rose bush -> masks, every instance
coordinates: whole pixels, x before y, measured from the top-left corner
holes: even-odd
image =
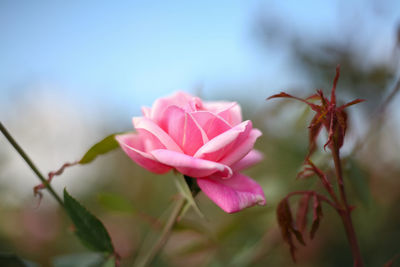
[[[262,160],[262,154],[253,149],[254,143],[261,133],[258,129],[253,129],[251,120],[242,121],[241,108],[236,102],[207,102],[183,92],[178,92],[171,96],[156,100],[151,108],[147,107],[142,108],[143,117],[133,117],[133,124],[137,133],[117,135],[116,139],[127,155],[139,165],[154,173],[161,174],[173,169],[196,180],[200,189],[223,210],[229,213],[237,212],[247,207],[265,204],[265,198],[262,188],[252,179],[240,173],[240,171]]]

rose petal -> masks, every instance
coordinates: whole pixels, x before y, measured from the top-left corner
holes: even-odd
[[[188,112],[192,111],[196,111],[198,108],[202,106],[202,102],[200,98],[196,97],[184,92],[177,92],[170,96],[162,98],[157,99],[154,103],[151,110],[151,117],[157,124],[163,116],[164,111],[171,106],[176,106],[182,108]]]
[[[205,178],[197,179],[198,185],[203,192],[223,210],[228,213],[232,213],[237,212],[245,208],[257,205],[265,205],[265,198],[264,193],[260,185],[250,178],[239,173],[234,173],[230,179],[225,180],[213,177],[211,178]]]
[[[143,116],[149,118],[151,117],[151,108],[143,106],[141,109]]]
[[[159,162],[172,167],[176,168],[179,172],[183,174],[194,178],[210,176],[212,174],[218,177],[225,178],[229,178],[232,174],[231,168],[225,165],[216,162],[200,159],[195,158],[181,153],[168,150],[164,149],[158,149],[150,152],[154,157]]]
[[[143,130],[144,130],[154,135],[166,148],[175,151],[183,152],[180,148],[170,136],[162,129],[150,119],[145,117],[134,117],[133,119],[133,123],[135,128],[139,133]]]
[[[213,113],[217,114],[230,124],[232,126],[234,126],[242,122],[242,118],[241,107],[236,102],[216,101],[211,101],[209,102],[204,102],[203,105],[205,109],[210,111]]]
[[[256,164],[261,161],[264,157],[262,153],[254,149],[253,149],[245,156],[240,160],[231,166],[232,170],[236,172],[250,167]]]
[[[212,139],[217,136],[227,131],[232,128],[226,121],[219,116],[208,111],[197,111],[197,112],[190,113],[193,117],[198,123],[204,131],[209,139]]]
[[[174,140],[177,145],[179,145],[183,152],[188,155],[193,155],[204,143],[208,142],[208,138],[206,134],[190,114],[183,110],[183,109],[176,106],[171,106],[166,109],[158,125]]]
[[[231,149],[228,154],[227,152],[225,157],[218,162],[220,162],[229,166],[230,166],[242,159],[243,157],[249,153],[254,146],[255,140],[263,134],[257,129],[252,129],[248,135],[248,136],[242,138],[238,138],[236,142],[232,145],[232,149]]]
[[[163,164],[162,164],[155,160],[153,156],[145,152],[144,151],[144,146],[143,140],[146,140],[137,134],[126,134],[120,135],[115,136],[116,139],[125,153],[134,161],[139,165],[144,168],[152,172],[159,174],[166,173],[172,168]]]
[[[220,162],[218,161],[231,153],[230,150],[234,149],[234,145],[238,142],[240,143],[248,137],[252,129],[252,125],[251,121],[244,121],[244,122],[217,136],[204,145],[195,153],[194,157],[199,158]],[[247,150],[246,154],[249,152]]]

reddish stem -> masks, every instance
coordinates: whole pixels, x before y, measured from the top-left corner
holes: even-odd
[[[342,203],[344,209],[339,209],[338,212],[342,219],[346,232],[346,234],[350,244],[354,263],[354,267],[362,267],[363,263],[358,243],[356,234],[354,228],[351,217],[351,209],[347,201],[343,180],[342,170],[338,145],[334,142],[332,149],[332,154],[334,161],[339,190]]]
[[[320,179],[322,183],[322,184],[333,200],[337,207],[340,207],[340,203],[335,193],[332,185],[325,174],[319,169],[318,169],[310,159],[307,160],[308,163],[311,167],[314,172]]]

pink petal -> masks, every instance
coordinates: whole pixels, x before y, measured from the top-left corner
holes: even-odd
[[[230,151],[235,148],[234,145],[239,142],[240,143],[248,137],[252,129],[252,125],[251,121],[245,121],[240,124],[221,134],[212,139],[198,150],[193,157],[205,159],[213,161],[219,161],[231,153]],[[248,150],[246,154],[249,152]]]
[[[181,153],[168,150],[164,149],[158,149],[150,152],[154,157],[159,162],[169,166],[173,167],[183,174],[194,178],[203,177],[214,175],[223,178],[229,178],[232,174],[232,170],[227,166],[216,162],[200,159],[195,158]]]
[[[198,123],[204,131],[209,139],[212,139],[217,136],[227,131],[232,128],[226,121],[219,116],[211,112],[207,111],[198,111],[196,112],[190,113],[193,117]]]
[[[217,114],[230,124],[232,126],[234,126],[242,122],[242,118],[241,107],[235,102],[215,101],[211,101],[213,102],[204,102],[203,105],[205,109]]]
[[[182,108],[188,112],[196,110],[203,105],[200,98],[196,97],[184,92],[177,92],[172,95],[167,97],[157,99],[154,103],[151,110],[151,117],[157,124],[161,119],[164,112],[168,107],[172,106],[176,106]]]
[[[116,139],[125,153],[134,161],[139,165],[144,168],[152,172],[159,174],[166,173],[172,168],[156,161],[153,156],[145,152],[144,151],[144,138],[136,134],[125,134],[123,135],[119,135],[115,136]]]
[[[170,136],[156,124],[150,119],[145,117],[134,117],[133,119],[133,123],[135,128],[139,133],[143,132],[143,130],[148,132],[154,135],[160,142],[162,144],[168,149],[181,152],[183,151],[180,148]]]
[[[262,153],[254,149],[253,149],[245,156],[239,161],[232,165],[231,167],[233,171],[239,171],[250,167],[256,164],[261,161],[264,157]]]
[[[208,142],[208,138],[206,134],[203,130],[193,118],[191,114],[176,106],[171,106],[166,109],[158,125],[174,140],[177,145],[179,145],[183,152],[188,155],[193,155],[204,143]]]
[[[204,193],[222,209],[228,213],[232,213],[237,212],[245,208],[257,205],[265,205],[266,202],[263,190],[260,185],[250,178],[239,173],[234,173],[231,178],[225,180],[213,177],[211,178],[205,178],[197,179],[198,185]]]
[[[151,108],[143,106],[141,109],[143,116],[149,118],[151,117]]]
[[[236,142],[232,145],[232,149],[227,153],[225,157],[218,162],[231,166],[235,163],[242,159],[244,157],[253,149],[256,139],[262,135],[262,133],[257,129],[252,129],[248,135],[249,136],[247,136],[243,138],[238,138]]]

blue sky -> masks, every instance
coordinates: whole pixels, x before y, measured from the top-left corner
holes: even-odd
[[[127,97],[138,98],[153,98],[160,94],[168,93],[172,90],[189,88],[220,71],[228,73],[247,64],[245,52],[247,43],[244,39],[249,11],[249,7],[239,2],[202,1],[196,2],[182,1],[173,3],[165,1],[146,1],[106,2],[102,4],[86,1],[51,1],[46,3],[30,1],[23,4],[9,1],[6,5],[3,1],[0,11],[0,29],[3,37],[0,46],[1,61],[0,84],[2,90],[14,85],[22,81],[37,80],[61,84],[66,90],[77,91],[84,97],[93,95],[106,99],[110,97],[116,101]]]
[[[52,1],[0,1],[0,31],[2,38],[0,45],[0,91],[7,92],[20,85],[39,82],[49,84],[61,93],[84,103],[104,103],[130,110],[134,110],[143,104],[149,105],[156,98],[179,89],[191,90],[200,84],[211,90],[221,84],[247,83],[246,81],[271,78],[271,85],[277,86],[282,85],[287,74],[282,71],[285,67],[282,56],[275,53],[261,54],[252,35],[252,29],[256,15],[264,10],[285,16],[288,23],[292,23],[295,29],[302,27],[312,34],[320,34],[322,29],[331,34],[340,34],[334,26],[339,18],[336,11],[337,1],[232,1]],[[345,1],[338,2],[344,7],[352,6]],[[385,28],[387,34],[394,27],[390,26]],[[267,93],[261,90],[263,99]]]

